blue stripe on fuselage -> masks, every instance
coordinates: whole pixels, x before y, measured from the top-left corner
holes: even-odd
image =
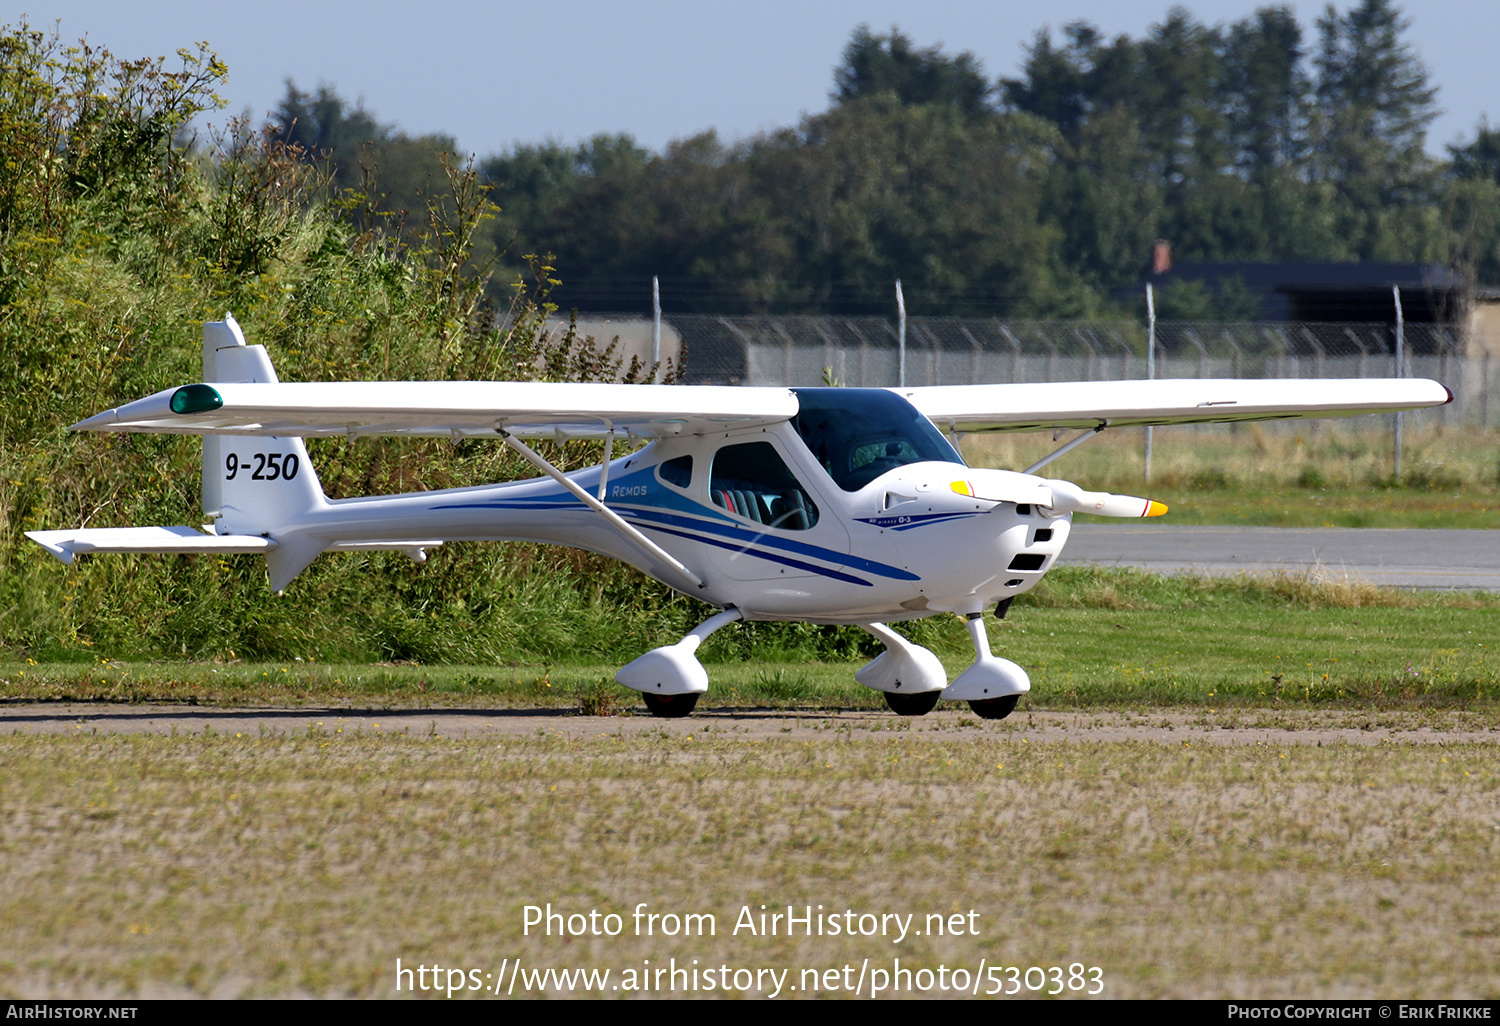
[[[764,550],[756,550],[732,541],[719,539],[686,531],[681,531],[655,524],[646,524],[648,528],[657,532],[681,537],[733,551],[749,554],[764,560],[799,569],[844,582],[869,587],[874,585],[870,582],[839,571],[819,566]]]
[[[639,520],[695,528],[737,540],[746,545],[758,544],[769,546],[789,552],[840,563],[851,568],[897,580],[920,580],[918,576],[897,567],[819,546],[751,530],[733,522],[727,523],[707,522],[694,518],[647,508],[623,507],[619,510],[624,516],[627,512]],[[700,540],[711,541],[705,537]]]
[[[628,520],[636,521],[639,526],[729,549],[746,552],[760,558],[861,585],[869,582],[765,550],[769,548],[825,561],[839,566],[895,580],[918,581],[920,576],[900,568],[832,549],[755,530],[739,523],[717,507],[707,507],[658,482],[653,465],[612,480],[607,488],[612,498],[617,494],[635,500],[628,504],[611,503],[611,508]],[[582,504],[568,492],[558,491],[527,499],[436,505],[433,510],[470,509],[562,510],[579,508]],[[645,495],[628,494],[643,486]]]

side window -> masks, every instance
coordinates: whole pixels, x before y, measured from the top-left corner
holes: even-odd
[[[724,446],[716,452],[711,465],[710,494],[713,502],[731,512],[755,522],[789,530],[805,530],[815,525],[818,518],[817,507],[771,444],[766,441]]]
[[[692,471],[692,455],[686,455],[663,462],[658,469],[658,476],[664,482],[685,489],[689,487]]]

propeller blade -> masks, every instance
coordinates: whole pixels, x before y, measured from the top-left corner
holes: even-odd
[[[1083,490],[1071,482],[1049,479],[1008,471],[971,468],[969,479],[951,482],[952,491],[984,501],[1035,505],[1051,515],[1080,512],[1113,517],[1137,517],[1158,516],[1167,513],[1167,505],[1146,498]]]
[[[1050,507],[1056,514],[1071,513],[1087,513],[1101,516],[1134,518],[1160,516],[1169,511],[1165,504],[1147,498],[1084,490],[1070,482],[1048,479],[1047,484],[1051,486],[1053,497]]]
[[[982,468],[969,468],[968,479],[952,481],[950,487],[953,492],[987,502],[1044,505],[1049,501],[1050,492],[1045,481],[1037,477],[1010,471]]]

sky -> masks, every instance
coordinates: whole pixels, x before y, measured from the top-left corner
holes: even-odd
[[[455,138],[460,152],[484,157],[520,143],[577,142],[598,133],[629,133],[650,149],[713,128],[726,142],[789,125],[828,106],[833,72],[855,27],[864,22],[879,34],[897,26],[919,46],[973,52],[990,78],[1015,75],[1037,31],[1084,19],[1112,35],[1143,37],[1172,4],[1089,0],[868,0],[759,0],[752,4],[714,0],[489,0],[366,0],[360,3],[272,0],[237,3],[172,0],[127,5],[116,0],[0,0],[0,20],[12,26],[24,16],[35,29],[57,26],[64,41],[82,36],[124,58],[166,55],[205,40],[229,66],[228,109],[211,120],[247,112],[258,124],[283,96],[289,79],[308,92],[324,82],[410,135],[441,132]],[[1429,131],[1428,152],[1443,157],[1445,144],[1470,139],[1482,115],[1500,116],[1493,76],[1500,5],[1493,0],[1429,0],[1401,5],[1411,23],[1405,38],[1425,65],[1444,112]],[[1239,21],[1269,0],[1192,0],[1182,4],[1202,23]],[[1324,2],[1291,1],[1311,48]]]

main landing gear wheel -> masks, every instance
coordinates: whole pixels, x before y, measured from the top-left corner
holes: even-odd
[[[906,693],[883,692],[886,703],[891,711],[900,716],[920,716],[928,714],[935,706],[942,691],[934,691]]]
[[[1007,717],[1015,708],[1019,700],[1019,694],[978,700],[970,700],[969,704],[974,713],[985,719],[999,720]]]
[[[695,693],[666,695],[643,692],[642,697],[647,708],[653,716],[661,718],[680,718],[688,716],[694,711],[699,695]]]

